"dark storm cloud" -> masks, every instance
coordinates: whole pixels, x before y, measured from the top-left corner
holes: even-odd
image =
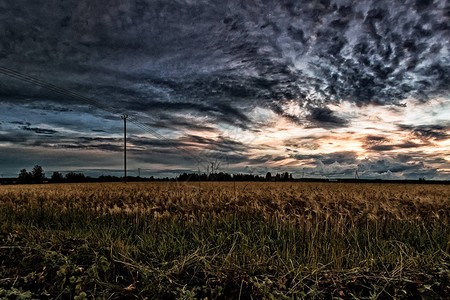
[[[383,136],[378,136],[370,135],[365,137],[361,140],[363,143],[363,148],[370,150],[379,151],[388,151],[392,150],[396,148],[394,145],[389,144],[390,142],[391,141],[387,138]]]
[[[381,159],[369,161],[363,161],[358,164],[358,171],[361,176],[372,176],[376,178],[394,178],[417,179],[423,177],[432,178],[438,174],[437,169],[433,167],[427,166],[422,162],[409,162],[407,163],[396,161],[392,158],[384,158],[386,159]]]
[[[132,155],[150,155],[159,154],[155,159],[143,159],[147,162],[160,163],[162,155],[167,163],[181,161],[188,159],[194,159],[201,167],[212,161],[218,160],[226,163],[246,161],[247,157],[246,154],[250,148],[243,144],[228,137],[220,136],[214,138],[210,138],[194,135],[187,135],[171,139],[167,138],[163,139],[132,135],[128,135],[128,152]],[[20,125],[25,123],[18,121],[12,121],[13,125],[19,125],[4,133],[0,133],[0,142],[7,143],[12,143],[17,147],[28,148],[39,147],[40,151],[55,149],[81,150],[85,151],[94,150],[112,152],[123,152],[123,141],[121,137],[109,137],[83,136],[75,134],[59,134],[54,130],[35,127],[31,125]]]
[[[296,163],[294,167],[285,166],[284,171],[293,172],[296,176],[313,177],[346,178],[354,178],[357,169],[360,178],[373,179],[377,178],[384,179],[417,179],[423,177],[430,179],[445,179],[446,175],[439,172],[439,167],[446,163],[445,157],[430,156],[424,151],[414,148],[405,148],[405,151],[411,151],[398,154],[388,155],[381,151],[378,152],[369,159],[359,159],[357,153],[350,151],[346,151],[324,154],[292,154],[288,156],[294,158],[302,163],[303,167],[299,168]],[[367,139],[379,141],[384,139],[378,136],[372,136]],[[283,171],[282,168],[276,171]],[[388,151],[392,148],[387,147]]]
[[[381,151],[388,151],[396,149],[396,146],[392,145],[374,145],[372,146],[371,146],[367,148],[368,150]]]
[[[151,120],[146,122],[147,125],[157,128],[160,128],[176,130],[181,129],[188,128],[192,130],[211,131],[215,131],[215,128],[203,122],[200,122],[191,118],[187,118],[179,115],[176,119],[173,115],[165,113],[158,114],[158,119]]]
[[[29,126],[32,124],[28,122],[17,121],[13,121],[8,123],[18,125],[24,125]]]
[[[380,151],[389,151],[397,149],[417,148],[429,145],[430,144],[419,144],[412,142],[404,142],[406,143],[394,144],[380,144],[367,146],[365,147],[367,150]]]
[[[370,144],[373,143],[377,143],[389,141],[388,140],[386,137],[382,136],[378,136],[368,135],[370,136],[366,136],[364,139],[365,142]]]
[[[406,141],[402,143],[393,143],[387,138],[383,136],[375,136],[369,135],[362,139],[363,144],[362,147],[367,150],[378,151],[388,151],[400,149],[418,148],[431,145],[426,140],[419,144],[411,141]]]
[[[216,151],[231,152],[246,151],[248,150],[247,146],[237,141],[224,137],[220,136],[216,138],[208,138],[200,136],[194,135],[188,135],[175,139],[151,139],[137,136],[128,138],[132,144],[137,146],[150,147],[154,148],[155,147],[167,148],[176,147],[197,147],[203,149],[209,145],[214,146],[208,150],[214,149]]]
[[[433,125],[418,125],[420,126],[405,125],[399,124],[401,125],[398,125],[400,129],[405,130],[411,131],[414,135],[421,139],[426,140],[445,140],[449,138],[449,134],[448,133],[450,130],[450,126],[438,125],[437,124]]]
[[[425,153],[424,153],[420,151],[416,151],[413,153],[404,154],[400,154],[393,156],[393,160],[398,161],[403,163],[407,163],[422,162],[428,164],[444,164],[446,163],[445,156],[441,157],[435,156],[436,157],[431,157]]]
[[[53,134],[57,133],[57,131],[50,129],[41,128],[35,127],[31,127],[28,125],[24,126],[21,126],[21,129],[26,131],[30,131],[34,132],[38,134]]]
[[[354,178],[357,169],[359,178],[372,179],[416,179],[424,177],[428,179],[441,179],[446,178],[441,176],[436,168],[429,164],[434,162],[427,160],[427,155],[423,154],[406,155],[393,157],[386,156],[370,159],[359,160],[351,157],[350,153],[350,159],[341,161],[335,160],[331,163],[324,163],[330,155],[314,155],[310,157],[298,157],[299,160],[313,158],[315,162],[308,163],[306,167],[302,168],[302,172],[298,174],[298,168],[292,169],[292,171],[297,173],[297,176],[312,177],[345,178]],[[419,159],[425,160],[418,162]]]
[[[323,107],[323,103],[347,100],[362,105],[369,103],[386,104],[397,103],[410,95],[425,100],[434,95],[441,95],[448,92],[449,61],[447,57],[449,21],[445,1],[300,1],[211,2],[199,1],[74,1],[39,3],[32,1],[18,3],[12,0],[2,2],[0,33],[0,63],[98,99],[102,105],[120,110],[153,112],[155,119],[164,112],[189,111],[200,116],[209,116],[212,121],[230,123],[243,127],[251,125],[242,110],[257,106],[266,106],[283,116],[279,108],[284,101],[292,100],[310,104],[310,121],[324,127],[345,126],[347,121],[333,115]],[[43,92],[44,98],[70,104],[73,100]],[[17,97],[18,91],[13,88],[2,93],[2,101]],[[166,117],[165,123],[152,123],[167,128],[172,121]],[[26,101],[32,100],[35,94],[30,92]],[[20,88],[20,93],[27,94],[26,89]]]
[[[319,107],[311,109],[311,114],[306,118],[309,120],[321,127],[325,128],[342,127],[343,127],[348,124],[348,121],[342,118],[335,116],[332,111],[328,108],[322,108]]]
[[[253,164],[266,164],[270,162],[274,162],[281,161],[285,159],[286,158],[282,156],[272,155],[263,155],[261,156],[260,156],[246,160],[248,163]]]
[[[339,163],[352,164],[356,162],[356,158],[357,156],[355,152],[349,151],[340,151],[342,152],[337,152],[326,154],[306,154],[308,155],[298,154],[292,155],[290,156],[298,160],[308,160],[312,159],[316,161],[320,161],[322,164],[329,165],[335,163]]]

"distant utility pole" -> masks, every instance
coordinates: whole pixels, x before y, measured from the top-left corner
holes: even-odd
[[[126,120],[128,117],[128,115],[125,115],[125,114],[121,116],[121,120],[122,118],[124,121],[124,182],[127,183],[127,168],[126,151]]]
[[[138,168],[138,177],[140,177],[140,174],[141,168]]]

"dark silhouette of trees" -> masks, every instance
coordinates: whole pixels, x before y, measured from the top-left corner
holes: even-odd
[[[32,171],[33,182],[36,183],[41,183],[43,182],[45,178],[45,174],[43,169],[41,166],[37,165],[35,165]]]
[[[102,175],[98,177],[98,181],[105,182],[116,182],[123,181],[121,180],[123,179],[116,176],[106,175]]]
[[[184,173],[174,178],[155,178],[152,176],[147,178],[143,177],[128,177],[129,181],[188,181],[192,182],[199,181],[260,181],[283,182],[289,181],[292,182],[327,182],[331,181],[340,182],[366,182],[381,183],[379,182],[394,183],[449,184],[450,181],[426,180],[424,176],[416,180],[394,180],[341,178],[332,180],[323,178],[293,178],[293,174],[288,172],[278,173],[274,176],[268,171],[265,176],[261,176],[252,174],[232,174],[223,172],[207,173]],[[67,173],[65,177],[59,172],[53,172],[49,182],[53,183],[72,182],[118,182],[124,179],[121,177],[106,175],[102,175],[97,178],[86,176],[82,173],[71,172]],[[2,184],[20,184],[41,183],[45,182],[45,173],[41,166],[36,165],[30,173],[25,169],[20,170],[18,178],[2,178]],[[212,164],[211,168],[215,169],[216,164]]]
[[[153,176],[149,178],[133,177],[129,177],[129,181],[213,181],[292,181],[296,181],[292,178],[292,174],[285,172],[280,174],[278,173],[274,176],[268,171],[265,176],[261,176],[252,174],[244,174],[240,173],[236,174],[232,174],[224,172],[217,172],[219,164],[214,162],[208,170],[209,173],[184,173],[174,178],[153,178]],[[108,175],[102,175],[97,178],[92,178],[81,173],[69,172],[64,177],[62,173],[54,171],[49,181],[52,183],[73,182],[117,182],[122,180],[122,178]],[[27,172],[26,169],[21,169],[18,180],[19,183],[43,183],[46,178],[43,168],[36,164],[31,172]],[[215,172],[211,172],[212,169]]]
[[[35,165],[32,171],[28,173],[26,169],[22,169],[19,174],[18,177],[18,182],[23,184],[38,183],[36,184],[42,183],[45,179],[45,175],[44,171],[42,167],[38,165]]]
[[[62,173],[58,172],[54,171],[51,177],[51,182],[58,183],[60,183],[64,181],[64,177],[63,177]]]
[[[233,177],[234,180],[237,181],[264,181],[265,178],[262,176],[255,175],[251,174],[234,174]]]
[[[269,171],[266,175],[265,180],[268,181],[277,181],[275,182],[284,181],[292,181],[294,180],[291,173],[286,172],[280,174],[278,172],[276,175],[272,177],[271,173]]]
[[[68,172],[65,177],[66,181],[71,182],[82,182],[86,181],[86,176],[82,173]]]
[[[18,181],[19,183],[28,184],[33,182],[33,177],[32,173],[28,172],[27,171],[26,169],[22,169],[19,174],[18,179]]]
[[[184,173],[175,178],[178,181],[264,181],[264,177],[256,175],[250,174],[232,174],[221,172],[218,173],[204,174],[190,173],[191,174]]]

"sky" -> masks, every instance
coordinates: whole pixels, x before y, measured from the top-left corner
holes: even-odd
[[[121,175],[123,164],[123,122],[119,115],[128,114],[128,175],[136,176],[140,167],[142,176],[173,176],[183,172],[204,172],[211,161],[219,164],[219,171],[259,174],[289,172],[295,177],[354,178],[356,170],[360,178],[450,180],[450,62],[449,47],[450,7],[445,0],[369,1],[256,1],[161,0],[157,1],[82,0],[66,1],[0,0],[0,66],[46,82],[79,95],[72,97],[0,73],[0,173],[5,177],[15,177],[21,169],[41,165],[49,177],[53,171],[78,171],[90,176]]]

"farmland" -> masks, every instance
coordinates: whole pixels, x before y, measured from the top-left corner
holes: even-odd
[[[97,183],[0,186],[0,297],[82,299],[95,297],[108,299],[181,298],[235,299],[296,298],[349,298],[370,299],[379,297],[418,298],[449,298],[450,246],[449,242],[450,190],[446,185],[276,182],[188,182],[154,182],[150,183]]]

